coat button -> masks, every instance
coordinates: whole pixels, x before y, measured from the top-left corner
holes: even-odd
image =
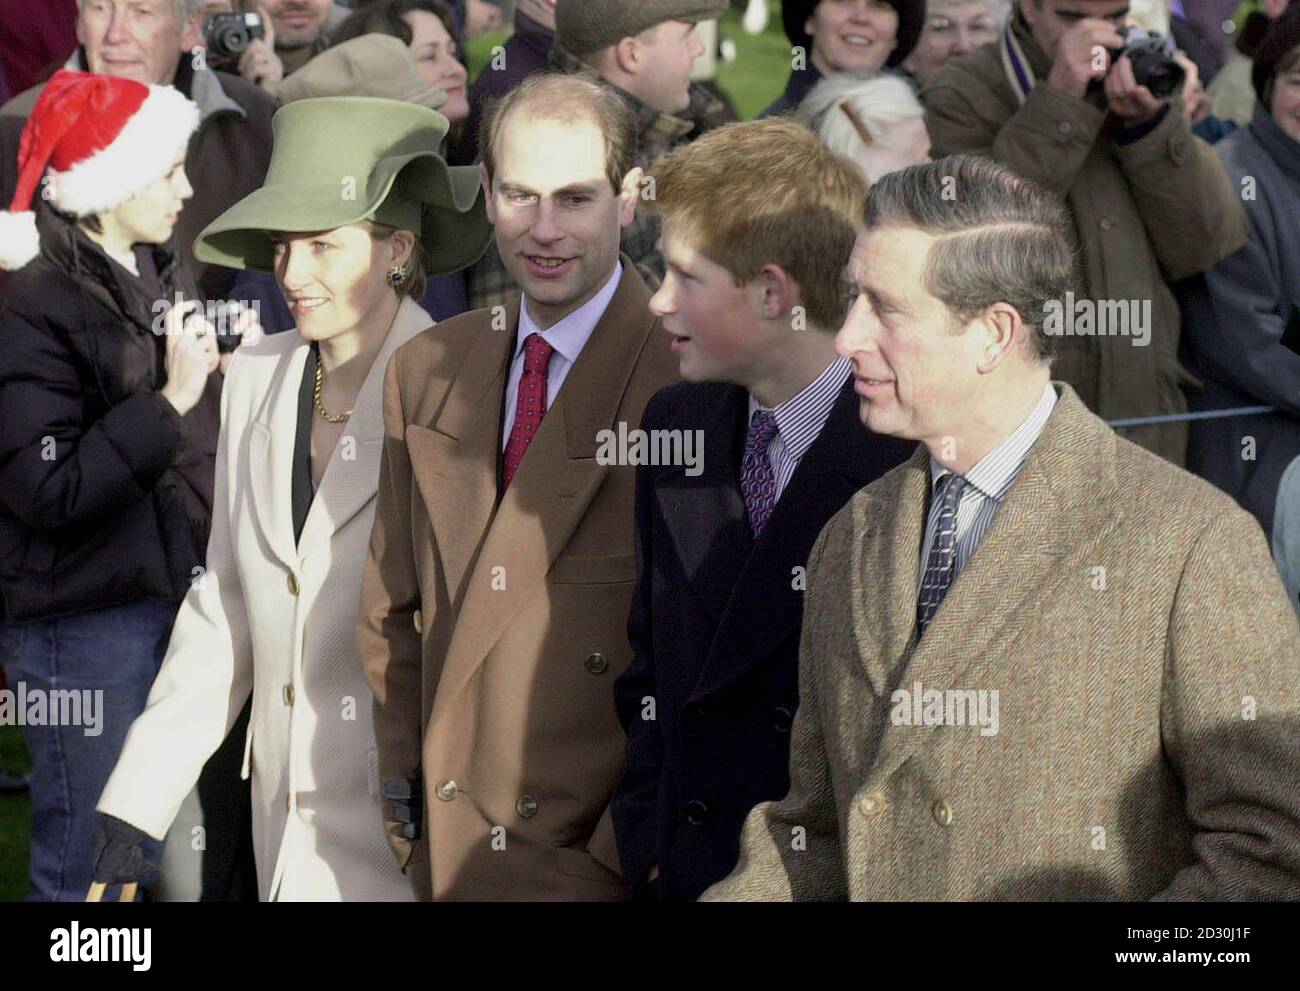
[[[1063,120],[1058,122],[1057,127],[1058,133],[1063,136],[1067,136],[1071,134],[1073,130],[1073,125],[1071,121]]]
[[[589,673],[596,675],[602,674],[607,671],[609,664],[607,656],[600,652],[593,652],[588,655],[585,661],[585,666]]]
[[[421,611],[417,609],[413,613],[412,619],[414,631],[418,634],[422,634],[422,615]]]
[[[1102,231],[1109,231],[1116,226],[1116,221],[1112,218],[1108,217],[1104,217],[1099,220],[1098,225]]]
[[[531,818],[537,814],[538,810],[538,802],[533,796],[527,795],[521,795],[516,802],[516,812],[522,818]]]
[[[684,812],[687,823],[696,827],[702,827],[708,822],[708,808],[706,804],[698,800],[692,800],[686,804]]]
[[[941,826],[945,827],[950,826],[953,820],[953,813],[951,807],[946,801],[938,800],[932,805],[932,813],[937,823]]]
[[[776,731],[783,734],[790,733],[793,719],[793,714],[790,709],[782,706],[778,706],[773,711],[773,725]]]
[[[283,701],[288,706],[293,706],[295,702],[296,696],[294,685],[292,683],[284,684],[283,693]]]
[[[864,817],[873,818],[881,814],[886,808],[886,801],[882,793],[877,790],[873,790],[863,795],[859,801],[859,810]]]
[[[298,596],[300,590],[298,581],[295,575],[291,572],[286,575],[286,580],[289,592],[294,596]]]
[[[447,779],[442,781],[436,786],[435,793],[438,798],[443,801],[451,801],[456,798],[458,791],[458,787],[456,783],[453,779]]]

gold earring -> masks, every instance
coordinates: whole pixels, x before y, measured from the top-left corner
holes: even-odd
[[[406,282],[407,276],[406,270],[401,265],[394,265],[388,272],[386,276],[386,280],[391,287],[398,289]]]

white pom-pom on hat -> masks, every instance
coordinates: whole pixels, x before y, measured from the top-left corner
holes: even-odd
[[[21,212],[0,212],[0,269],[12,271],[22,268],[39,254],[40,243],[34,211],[23,211]]]

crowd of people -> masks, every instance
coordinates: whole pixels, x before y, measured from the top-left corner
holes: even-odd
[[[1300,899],[1300,6],[1274,0],[1208,20],[1158,0],[783,0],[790,73],[776,102],[747,122],[707,70],[727,8],[768,9],[724,0],[80,0],[21,7],[0,3],[0,454],[0,715],[21,724],[29,756],[31,809],[30,900],[81,900],[93,886],[145,885],[154,900]],[[465,40],[514,25],[471,82]],[[68,692],[101,708],[95,731],[51,715]],[[1240,22],[1231,52],[1219,23]]]

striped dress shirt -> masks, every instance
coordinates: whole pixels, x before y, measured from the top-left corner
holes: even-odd
[[[1003,498],[1016,479],[1033,445],[1040,435],[1057,401],[1056,391],[1049,382],[1035,407],[1025,420],[964,475],[968,485],[962,493],[958,504],[955,540],[955,554],[951,582],[955,580],[985,535]],[[919,560],[918,579],[918,594],[939,522],[938,503],[932,498]],[[931,457],[930,462],[932,496],[940,480],[952,472]]]
[[[803,456],[819,435],[840,392],[851,371],[851,361],[838,356],[818,377],[791,397],[771,409],[777,425],[777,431],[768,447],[767,454],[776,484],[776,500],[780,497]],[[750,394],[748,424],[757,410],[765,408]]]

